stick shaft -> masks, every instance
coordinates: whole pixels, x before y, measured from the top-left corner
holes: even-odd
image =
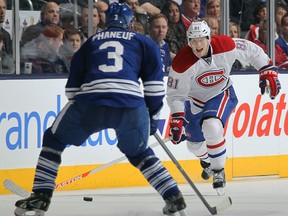
[[[198,189],[197,188],[188,175],[184,170],[172,153],[170,151],[168,148],[157,133],[154,134],[154,135],[156,139],[160,144],[164,150],[165,151],[172,161],[176,166],[183,176],[192,188],[203,203],[212,215],[217,214],[217,210],[216,207],[211,207],[209,204]]]

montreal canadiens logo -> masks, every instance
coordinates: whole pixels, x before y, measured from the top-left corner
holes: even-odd
[[[198,84],[203,87],[212,87],[220,84],[226,81],[227,79],[228,78],[224,76],[224,70],[218,70],[220,71],[215,71],[205,72],[197,77],[196,79]]]

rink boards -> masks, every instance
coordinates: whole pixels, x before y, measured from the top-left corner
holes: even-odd
[[[258,84],[258,75],[252,74],[250,75],[233,75],[234,86],[239,99],[239,103],[231,116],[225,129],[226,136],[228,157],[226,167],[226,173],[228,181],[239,177],[275,175],[281,177],[288,177],[288,121],[287,106],[288,74],[279,74],[283,89],[276,99],[272,101],[267,95],[261,96]],[[50,79],[0,80],[1,101],[0,116],[0,181],[9,178],[28,190],[31,188],[36,163],[41,146],[42,135],[47,127],[49,127],[67,101],[64,93],[66,78],[60,79]],[[126,160],[83,179],[79,175],[123,156],[116,147],[117,141],[115,134],[112,130],[105,130],[91,136],[81,147],[70,147],[65,150],[57,182],[76,182],[62,188],[62,190],[99,188],[148,185],[135,168],[128,164]],[[191,153],[187,151],[185,142],[175,146],[170,141],[167,145],[193,180],[199,182],[201,170],[199,162]],[[159,145],[153,149],[180,184],[186,182]],[[165,105],[161,112],[159,130],[163,138],[168,136],[169,109],[165,101]],[[0,189],[0,194],[8,193],[1,184]],[[156,143],[155,139],[151,137],[149,144]]]

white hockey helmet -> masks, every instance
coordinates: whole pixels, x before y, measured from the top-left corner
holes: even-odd
[[[186,33],[187,35],[188,44],[190,47],[190,40],[195,38],[206,37],[210,40],[211,36],[210,34],[211,32],[210,28],[206,22],[204,21],[195,21],[191,23]]]

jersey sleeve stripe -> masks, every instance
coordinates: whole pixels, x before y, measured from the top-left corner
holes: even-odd
[[[162,81],[148,81],[143,83],[144,87],[144,95],[147,96],[163,96],[165,93],[164,82]]]
[[[83,84],[81,87],[81,91],[80,91],[74,94],[76,95],[92,93],[101,93],[105,92],[114,93],[119,93],[133,95],[139,97],[143,97],[142,93],[140,89],[140,84],[136,82],[120,79],[101,79],[89,83]]]

